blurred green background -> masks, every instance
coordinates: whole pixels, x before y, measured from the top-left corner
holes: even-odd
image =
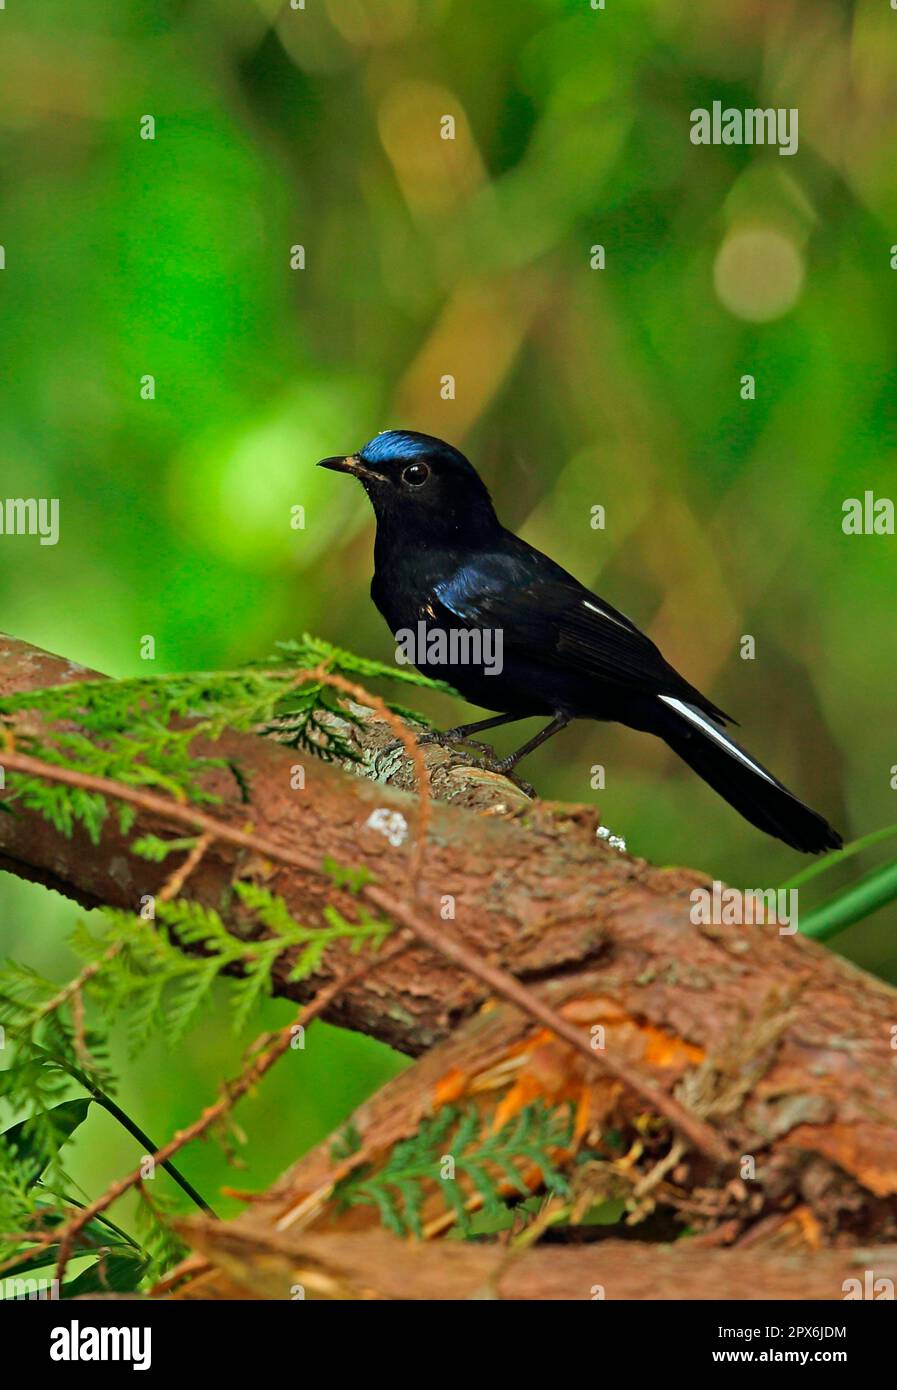
[[[842,533],[844,499],[895,493],[897,274],[889,263],[897,232],[897,15],[884,0],[609,1],[603,11],[582,0],[308,0],[304,10],[276,0],[45,0],[0,11],[3,406],[0,435],[4,495],[59,498],[62,535],[54,548],[20,536],[0,539],[2,622],[7,631],[114,675],[149,674],[140,638],[156,637],[155,671],[231,666],[307,629],[364,654],[391,660],[392,639],[368,598],[373,520],[360,488],[313,465],[391,426],[427,430],[465,448],[490,484],[502,518],[645,626],[678,669],[741,720],[746,745],[851,838],[893,822],[895,537]],[[610,827],[656,863],[692,863],[736,884],[772,886],[802,866],[794,854],[746,825],[658,744],[618,728],[579,724],[536,754],[524,772],[547,797],[598,802]],[[182,1168],[222,1211],[221,1183],[260,1188],[403,1063],[373,1042],[321,1028],[240,1110],[246,1171],[235,1176],[210,1144],[182,1154]],[[122,1100],[157,1142],[194,1117],[241,1058],[221,1011],[172,1056],[160,1044],[125,1070]],[[76,969],[65,942],[77,912],[60,897],[0,875],[0,949],[64,980]],[[690,144],[690,110],[712,104],[799,108],[800,152]],[[134,1142],[100,1114],[82,1131],[70,1165],[92,1195],[136,1161]],[[897,913],[890,908],[838,937],[833,947],[887,978],[897,979]],[[438,698],[428,712],[454,724],[469,708]],[[606,790],[590,790],[592,764],[606,766]],[[254,1029],[289,1017],[275,1002]],[[756,377],[756,400],[741,399],[744,374]],[[155,400],[140,398],[145,375],[156,378]],[[741,659],[743,636],[755,638],[755,660]],[[454,140],[440,138],[443,116],[455,118]],[[305,508],[305,529],[291,528],[292,507]],[[592,269],[593,246],[605,247],[605,269]],[[607,526],[592,530],[592,507],[601,504]],[[155,139],[140,138],[145,115],[155,118]]]

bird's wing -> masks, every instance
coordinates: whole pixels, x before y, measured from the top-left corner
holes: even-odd
[[[549,558],[515,538],[516,545],[508,552],[492,552],[474,557],[468,564],[459,565],[452,577],[433,586],[435,600],[448,616],[469,625],[502,630],[505,653],[515,650],[530,661],[648,695],[672,695],[693,703],[719,721],[729,718],[684,679],[665,660],[656,645],[624,615],[590,591]]]

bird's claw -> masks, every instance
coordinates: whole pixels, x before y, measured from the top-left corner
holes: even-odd
[[[513,770],[517,760],[505,758],[501,759],[491,758],[480,762],[478,766],[489,772],[505,777],[527,796],[533,800],[537,799],[537,793],[534,787],[529,783],[515,774]]]
[[[518,760],[514,755],[509,755],[503,758],[493,758],[488,761],[489,770],[501,775],[508,775],[512,773]]]
[[[421,747],[431,744],[436,744],[442,746],[462,746],[477,751],[482,751],[487,746],[472,739],[459,736],[459,730],[451,729],[443,732],[431,731],[416,738],[416,746]],[[384,745],[380,755],[386,755],[406,746],[402,739],[395,739]]]
[[[513,773],[519,759],[511,755],[499,759],[493,755],[482,760],[478,765],[485,770],[497,775],[505,777],[532,799],[536,799],[537,793],[532,785]]]
[[[416,741],[418,747],[433,744],[450,747],[463,747],[482,755],[475,763],[476,767],[495,774],[507,777],[531,799],[536,799],[537,794],[532,785],[514,775],[513,770],[518,760],[513,754],[499,759],[490,746],[459,734],[459,729],[451,729],[443,732],[431,731],[419,737]],[[378,759],[405,747],[403,740],[395,739],[383,746],[378,755]]]

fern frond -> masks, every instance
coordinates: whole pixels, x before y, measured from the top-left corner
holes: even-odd
[[[318,668],[360,680],[380,679],[448,692],[451,688],[414,670],[361,658],[306,634],[301,640],[282,643],[271,658],[228,671],[160,675],[116,681],[88,680],[10,695],[0,699],[0,723],[14,733],[17,749],[48,763],[201,804],[215,804],[217,798],[204,789],[203,778],[211,770],[229,767],[249,797],[240,769],[219,758],[197,755],[191,750],[198,736],[214,741],[226,729],[268,733],[288,745],[326,760],[358,761],[358,754],[343,729],[359,719],[332,688],[319,681],[296,682],[297,672]],[[62,835],[70,836],[76,824],[83,825],[96,844],[109,811],[105,799],[98,794],[10,771],[2,809],[10,811],[16,802],[46,818]],[[148,835],[136,843],[135,852],[162,862],[164,842]],[[134,824],[135,808],[119,803],[118,814],[123,834]]]
[[[567,1192],[567,1181],[554,1163],[556,1153],[569,1147],[572,1136],[572,1122],[569,1105],[557,1110],[538,1102],[526,1107],[498,1131],[491,1133],[487,1119],[474,1108],[462,1110],[447,1106],[423,1122],[414,1136],[395,1144],[382,1166],[362,1165],[335,1186],[334,1199],[339,1206],[374,1205],[384,1225],[396,1234],[423,1236],[422,1212],[428,1195],[439,1194],[463,1233],[469,1228],[471,1198],[476,1196],[486,1213],[502,1212],[507,1195],[527,1195],[533,1190],[525,1173],[535,1166],[545,1189],[555,1193]],[[444,1176],[443,1165],[450,1158],[454,1176]]]

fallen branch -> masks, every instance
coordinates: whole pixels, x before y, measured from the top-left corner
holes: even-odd
[[[217,1283],[197,1281],[183,1295],[191,1298],[218,1297],[226,1286],[231,1296],[278,1300],[295,1299],[300,1288],[306,1298],[450,1300],[471,1299],[532,1300],[842,1300],[846,1295],[887,1297],[887,1286],[897,1287],[897,1246],[823,1251],[813,1254],[797,1250],[730,1251],[701,1248],[687,1242],[668,1246],[609,1240],[567,1248],[552,1246],[520,1251],[468,1243],[412,1244],[384,1233],[275,1235],[253,1224],[214,1223],[198,1219],[178,1222],[178,1230],[222,1272]]]
[[[497,1115],[513,1112],[527,1095],[576,1100],[580,1140],[594,1141],[611,1116],[622,1118],[630,1137],[647,1121],[646,1139],[629,1155],[633,1217],[657,1207],[679,1212],[709,1232],[730,1227],[740,1240],[792,1211],[804,1211],[807,1243],[825,1245],[845,1236],[880,1242],[897,1236],[897,1112],[891,1036],[897,993],[811,942],[766,927],[736,928],[693,924],[689,894],[708,880],[688,870],[659,871],[596,840],[596,811],[530,802],[514,785],[435,747],[424,755],[437,800],[414,894],[407,891],[414,847],[407,828],[420,810],[416,797],[356,774],[407,779],[408,760],[382,751],[391,731],[374,719],[352,732],[364,762],[344,770],[307,760],[304,792],[291,790],[296,754],[267,740],[226,732],[213,744],[197,740],[196,751],[239,767],[252,801],[247,808],[226,772],[209,773],[205,787],[220,798],[214,816],[141,790],[135,833],[157,833],[178,822],[212,837],[187,886],[198,902],[220,908],[234,879],[250,878],[283,897],[293,916],[314,926],[328,905],[351,917],[354,898],[321,873],[324,858],[368,870],[365,900],[416,935],[421,942],[331,997],[326,1016],[421,1057],[417,1065],[370,1100],[354,1118],[365,1158],[376,1158],[446,1101],[494,1102]],[[135,860],[111,816],[96,848],[79,829],[69,841],[30,812],[0,818],[0,845],[9,866],[84,900],[135,909],[140,897],[165,885],[159,866]],[[276,1235],[326,1219],[327,1199],[339,1172],[328,1142],[300,1161],[245,1217]],[[0,655],[0,692],[87,675],[21,644],[8,643]],[[276,991],[299,1000],[316,996],[352,964],[345,944],[336,942],[313,979],[290,982],[288,959],[277,971]],[[720,1165],[730,1151],[751,1158],[757,1174],[746,1182],[726,1176]],[[680,1148],[655,1125],[663,1117],[702,1157],[680,1160]],[[252,927],[234,904],[223,908],[232,930],[244,935]],[[123,789],[96,778],[95,788],[115,800]],[[29,768],[16,751],[0,764]],[[386,836],[383,819],[406,830]],[[589,1045],[602,1029],[604,1048]],[[437,1209],[427,1229],[441,1228]]]

